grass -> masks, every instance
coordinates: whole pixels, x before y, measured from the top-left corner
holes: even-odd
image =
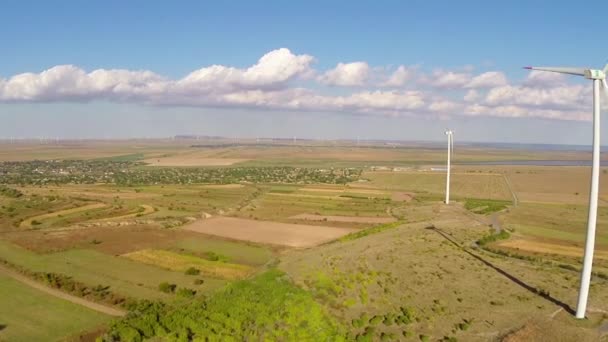
[[[195,256],[175,253],[170,251],[146,249],[122,255],[124,257],[142,263],[156,266],[174,271],[183,272],[187,272],[184,274],[191,275],[186,271],[197,270],[203,275],[215,278],[232,280],[245,278],[252,273],[254,269],[249,266],[237,264],[218,261],[212,261],[203,259]]]
[[[391,204],[389,199],[361,197],[352,198],[344,197],[339,197],[332,193],[304,191],[306,192],[286,193],[265,193],[235,215],[244,218],[256,218],[260,220],[282,221],[290,222],[289,218],[295,215],[304,213],[324,215],[353,216],[388,217],[387,209]],[[326,225],[336,225],[336,223],[328,222],[322,222]]]
[[[465,201],[465,208],[476,213],[482,214],[486,214],[500,211],[505,209],[512,203],[509,201],[496,200],[480,199],[475,199],[467,198]]]
[[[133,261],[126,258],[112,256],[91,250],[82,249],[43,254],[37,254],[0,240],[0,257],[14,264],[36,272],[52,272],[72,276],[75,280],[90,286],[102,285],[109,286],[112,292],[130,297],[142,299],[162,299],[168,297],[157,290],[158,284],[164,281],[175,283],[180,287],[190,287],[192,283],[192,278],[180,272],[167,270]],[[227,281],[211,278],[206,278],[204,284],[198,289],[202,292],[210,292],[224,285]]]
[[[0,332],[0,340],[7,341],[53,341],[60,340],[83,331],[93,329],[109,321],[110,317],[64,300],[57,298],[24,285],[6,276],[0,275],[0,325],[5,326]]]
[[[433,194],[443,194],[445,190],[445,173],[442,172],[421,171],[417,172],[365,172],[361,177],[370,180],[369,184],[382,189],[402,190]],[[501,200],[511,200],[511,194],[507,185],[502,175],[485,173],[481,174],[453,172],[451,180],[451,194],[456,197],[483,198]]]
[[[519,235],[536,237],[541,239],[556,240],[566,244],[582,246],[585,240],[586,233],[587,211],[587,206],[583,205],[573,205],[538,203],[522,203],[518,206],[510,209],[503,219],[507,228],[515,230]],[[598,214],[596,240],[596,244],[599,249],[608,250],[608,207],[598,207]]]

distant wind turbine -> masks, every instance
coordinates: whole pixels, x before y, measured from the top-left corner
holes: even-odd
[[[446,190],[446,194],[445,203],[449,205],[450,193],[450,185],[451,163],[451,158],[453,151],[453,131],[449,130],[448,129],[445,133],[448,138],[448,143],[447,164],[447,169]]]
[[[576,313],[576,318],[581,319],[585,318],[592,268],[595,240],[598,200],[600,157],[600,88],[602,84],[608,97],[608,85],[606,81],[606,75],[608,72],[608,63],[603,70],[581,68],[559,67],[524,67],[526,69],[559,73],[580,76],[582,76],[593,81],[593,144],[592,167],[587,228],[587,232],[579,294]]]

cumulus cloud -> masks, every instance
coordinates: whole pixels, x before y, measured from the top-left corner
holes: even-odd
[[[485,98],[485,103],[491,105],[516,105],[533,106],[538,107],[542,106],[559,109],[566,109],[579,108],[587,103],[590,98],[590,94],[587,88],[580,85],[576,85],[548,88],[535,88],[523,86],[519,86],[505,85],[506,86],[497,87],[490,89]]]
[[[381,86],[388,87],[401,87],[405,85],[409,81],[413,78],[414,70],[401,65],[390,75],[386,81],[381,82]]]
[[[369,77],[370,67],[366,62],[354,62],[352,63],[340,63],[333,69],[326,72],[318,78],[320,82],[328,85],[337,86],[363,86],[368,78]]]
[[[470,89],[472,90],[467,91],[463,98],[466,102],[473,102],[480,98],[480,95],[478,91],[474,89]]]
[[[501,72],[492,71],[490,72],[486,72],[481,74],[474,77],[466,84],[465,88],[485,88],[501,86],[506,85],[508,82],[506,76]]]
[[[473,68],[458,71],[438,70],[425,74],[415,66],[400,65],[396,69],[380,66],[371,68],[366,62],[341,63],[326,72],[313,69],[315,58],[305,54],[295,54],[284,47],[267,53],[249,67],[239,68],[222,65],[212,65],[198,69],[179,79],[170,79],[146,70],[99,69],[88,72],[74,65],[62,65],[53,67],[38,73],[24,73],[0,79],[0,103],[39,102],[78,102],[93,101],[130,102],[150,105],[251,108],[285,110],[360,113],[371,115],[414,115],[427,118],[441,118],[459,116],[533,117],[549,119],[590,120],[591,87],[584,85],[568,84],[567,79],[558,74],[532,72],[519,82],[511,83],[503,72],[493,70],[474,75]],[[345,88],[335,91],[320,87],[318,83]]]
[[[427,83],[435,87],[440,88],[451,89],[462,88],[469,83],[471,79],[471,75],[467,73],[461,73],[449,71],[436,70],[432,74],[432,76],[423,78],[422,81]]]
[[[523,85],[530,87],[535,87],[542,88],[562,86],[566,84],[566,77],[564,74],[549,72],[545,72],[536,70],[532,70],[527,76],[523,83]]]
[[[579,111],[575,110],[567,111],[538,108],[532,108],[532,109],[514,105],[497,106],[491,107],[478,104],[474,104],[466,107],[463,113],[469,116],[489,116],[511,118],[515,118],[530,117],[547,119],[576,120],[580,121],[589,119],[590,114],[583,111]]]

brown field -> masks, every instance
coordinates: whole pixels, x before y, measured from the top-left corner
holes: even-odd
[[[141,226],[128,226],[126,227],[97,227],[93,229],[78,229],[66,231],[36,231],[16,232],[2,235],[4,238],[26,249],[41,253],[63,250],[88,248],[114,255],[124,254],[141,249],[156,248],[165,248],[180,240],[200,237],[200,234],[183,230],[160,229]]]
[[[342,193],[346,193],[350,192],[360,194],[385,195],[389,194],[385,191],[369,189],[362,189],[340,188],[329,188],[309,187],[301,188],[300,191],[313,192],[319,192],[336,193],[340,194]]]
[[[412,201],[415,197],[415,193],[407,192],[394,192],[393,194],[392,192],[391,199],[394,201],[403,201],[408,202]]]
[[[387,190],[402,190],[409,192],[424,193],[438,195],[443,195],[445,191],[445,181],[446,177],[445,172],[419,171],[413,172],[406,172],[375,171],[371,172],[364,172],[362,178],[370,180],[368,185]],[[512,196],[508,186],[504,178],[501,174],[478,174],[462,172],[455,168],[452,174],[451,185],[451,192],[454,197],[481,198],[511,200]]]
[[[471,175],[488,174],[496,175],[503,174],[509,179],[513,190],[521,202],[556,203],[581,204],[588,204],[590,173],[590,167],[582,166],[488,166],[458,165],[457,170]],[[602,168],[600,175],[600,205],[608,205],[608,168]]]
[[[114,188],[103,185],[63,185],[61,186],[45,186],[40,188],[31,186],[27,187],[16,187],[21,191],[28,194],[41,194],[46,195],[54,193],[64,196],[68,196],[92,198],[104,198],[136,199],[153,198],[162,196],[163,194],[146,192],[136,192],[135,190],[123,188]]]
[[[397,220],[391,217],[379,217],[345,216],[326,215],[308,214],[304,213],[289,217],[291,219],[303,220],[320,221],[343,222],[367,223],[378,224],[394,222]]]
[[[209,185],[204,185],[200,186],[201,188],[214,189],[236,189],[245,187],[245,185],[241,184],[207,184]]]
[[[265,195],[268,196],[277,196],[281,197],[302,198],[306,198],[327,200],[328,199],[342,201],[350,201],[351,199],[352,198],[345,197],[341,197],[337,195],[326,195],[322,194],[314,195],[299,194],[285,193],[269,193]]]
[[[338,238],[356,230],[353,229],[294,224],[252,220],[227,217],[217,217],[209,219],[201,220],[183,226],[183,229],[200,233],[219,236],[231,239],[248,241],[265,244],[280,245],[301,248],[315,246]]]
[[[524,239],[511,239],[497,243],[497,246],[523,251],[546,254],[555,254],[579,258],[582,258],[583,254],[583,248],[574,246],[569,246],[546,242]],[[608,251],[604,250],[596,250],[594,254],[594,258],[599,259],[604,259],[608,260]]]
[[[228,158],[210,158],[202,157],[198,155],[187,154],[185,155],[180,155],[165,157],[152,158],[143,160],[146,163],[151,166],[176,167],[184,167],[207,166],[227,166],[246,161],[248,159]]]

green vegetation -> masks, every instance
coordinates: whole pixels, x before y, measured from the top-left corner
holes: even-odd
[[[200,274],[200,270],[194,267],[189,267],[184,273],[187,275],[196,275]]]
[[[181,252],[189,253],[213,261],[217,261],[232,262],[249,265],[262,265],[268,262],[272,257],[272,252],[268,249],[260,246],[248,245],[244,243],[215,239],[204,238],[191,238],[180,240],[174,243],[174,248]]]
[[[8,187],[4,185],[0,185],[0,195],[2,195],[11,198],[18,198],[24,195],[23,194],[21,191]]]
[[[400,221],[389,223],[379,225],[371,228],[365,229],[346,235],[339,239],[339,241],[343,242],[358,239],[372,234],[376,234],[384,231],[398,227],[405,222]]]
[[[180,272],[167,270],[133,261],[126,258],[113,256],[90,250],[69,250],[60,252],[44,254],[37,254],[0,240],[0,258],[18,267],[35,272],[56,273],[70,276],[74,281],[82,283],[91,288],[101,284],[117,295],[138,299],[160,299],[167,298],[166,294],[158,291],[158,284],[162,282],[176,283],[178,287],[187,287],[192,285],[192,277]],[[226,284],[225,280],[210,278],[205,278],[205,283],[197,289],[201,292],[210,292]]]
[[[512,203],[509,201],[498,200],[480,199],[473,199],[467,198],[465,202],[465,208],[476,213],[482,214],[486,214],[500,211],[505,209]]]
[[[271,270],[251,279],[234,283],[208,299],[198,298],[186,304],[143,303],[124,319],[113,323],[103,341],[139,341],[156,337],[162,337],[169,340],[254,340],[317,341],[343,341],[343,328],[331,318],[327,314],[312,298],[308,293],[294,286],[281,271]]]
[[[158,287],[159,291],[166,293],[174,293],[177,286],[175,284],[171,284],[167,282],[161,282]]]
[[[509,232],[505,230],[501,230],[499,233],[495,234],[490,234],[485,236],[477,241],[478,246],[484,246],[490,243],[500,240],[505,240],[509,238],[510,237],[510,233]]]
[[[25,342],[34,341],[55,341],[62,340],[71,335],[87,330],[93,329],[109,321],[110,317],[64,300],[57,298],[24,285],[10,278],[0,275],[0,323],[3,327],[0,331],[0,340],[5,341]]]

